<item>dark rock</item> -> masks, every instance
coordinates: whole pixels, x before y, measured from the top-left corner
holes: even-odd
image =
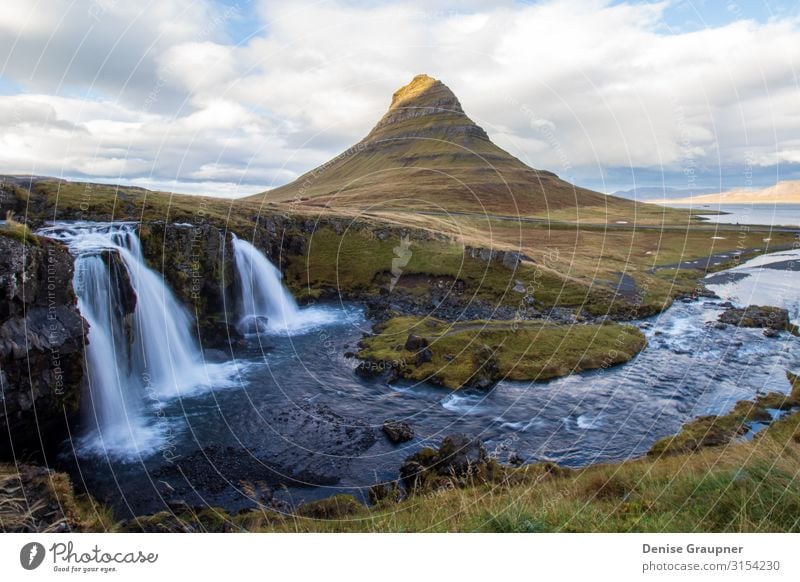
[[[131,315],[135,310],[137,299],[136,293],[132,285],[128,271],[118,251],[109,249],[101,252],[101,256],[108,267],[110,277],[114,285],[114,294],[117,299],[116,304],[123,315]]]
[[[425,363],[431,362],[433,358],[433,353],[430,348],[427,347],[420,350],[416,355],[415,361],[418,366]]]
[[[414,433],[413,429],[409,423],[390,420],[386,420],[383,424],[383,430],[391,442],[396,444],[408,441],[414,438]]]
[[[207,360],[214,362],[222,362],[227,360],[231,357],[225,351],[218,349],[211,348],[207,348],[203,350],[203,357]]]
[[[306,250],[306,240],[303,236],[295,235],[288,238],[286,246],[286,251],[291,254],[297,255],[301,255],[305,254]]]
[[[484,345],[480,345],[475,348],[475,362],[479,367],[467,383],[467,387],[482,389],[488,389],[494,386],[501,376],[494,352],[489,346]]]
[[[235,286],[239,284],[234,271],[233,256],[229,234],[226,238],[225,231],[197,216],[189,220],[190,226],[183,226],[157,221],[141,224],[138,229],[143,255],[149,265],[161,272],[175,295],[192,313],[197,315],[197,323],[204,342],[208,347],[222,348],[227,341],[227,334],[219,334],[220,323],[236,320],[236,313],[226,311],[234,308]]]
[[[52,446],[60,443],[67,434],[68,423],[78,412],[83,376],[84,348],[88,326],[78,311],[72,285],[73,259],[60,243],[41,238],[39,245],[21,242],[0,234],[0,402],[0,459],[30,455],[39,456]]]
[[[417,352],[423,348],[428,347],[429,344],[427,339],[418,335],[414,334],[410,334],[407,339],[405,343],[405,349],[410,351]]]
[[[780,336],[780,332],[778,330],[771,328],[768,327],[763,329],[762,334],[766,337],[771,338],[775,338]]]
[[[412,491],[416,490],[426,469],[424,465],[410,458],[405,461],[401,466],[399,471],[401,479],[407,490]]]
[[[487,460],[486,451],[481,440],[462,434],[445,437],[439,449],[437,463],[441,471],[458,476],[465,476],[473,473],[476,467]]]
[[[509,465],[516,466],[520,466],[524,464],[524,460],[515,450],[509,453],[507,461]]]
[[[719,321],[724,323],[742,327],[764,328],[774,330],[788,330],[793,328],[790,322],[788,311],[782,308],[771,306],[758,306],[752,305],[741,309],[733,307],[728,309],[719,317]]]
[[[407,458],[400,468],[400,477],[407,490],[414,492],[429,489],[437,489],[478,482],[484,482],[491,479],[493,473],[500,465],[490,459],[481,441],[463,434],[457,434],[445,437],[438,449],[426,447]]]
[[[365,378],[373,378],[384,375],[390,368],[386,363],[369,360],[362,361],[355,367],[354,372],[359,376]]]

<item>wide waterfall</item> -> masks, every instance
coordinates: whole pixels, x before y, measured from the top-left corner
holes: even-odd
[[[256,247],[232,234],[232,243],[240,292],[241,313],[239,328],[246,332],[263,332],[270,329],[291,328],[296,322],[299,316],[299,308],[291,294],[282,282],[282,274]]]
[[[134,224],[100,224],[78,223],[45,228],[40,233],[66,242],[75,258],[74,285],[81,313],[90,325],[86,355],[86,369],[88,401],[84,407],[89,432],[79,443],[79,452],[133,457],[154,452],[175,428],[166,425],[163,416],[163,403],[173,398],[190,394],[213,382],[215,387],[225,383],[218,366],[205,364],[191,330],[191,319],[185,309],[175,298],[161,275],[146,266]]]

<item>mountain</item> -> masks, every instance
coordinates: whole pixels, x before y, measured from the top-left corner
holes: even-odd
[[[675,199],[710,194],[717,194],[721,190],[718,188],[695,188],[691,189],[660,186],[645,186],[631,189],[614,192],[612,195],[628,199],[649,202]]]
[[[737,189],[717,194],[712,194],[660,201],[658,203],[667,204],[676,203],[689,204],[800,204],[800,180],[780,181],[776,185],[762,189]]]
[[[434,212],[454,211],[518,215],[543,215],[559,211],[559,217],[574,217],[577,209],[613,210],[632,214],[637,207],[636,203],[573,186],[551,172],[531,168],[493,143],[485,131],[466,115],[458,99],[445,84],[426,75],[418,75],[407,85],[395,92],[388,110],[365,138],[336,157],[286,185],[251,197],[270,202],[293,202],[300,205],[325,206],[375,210],[424,210]]]

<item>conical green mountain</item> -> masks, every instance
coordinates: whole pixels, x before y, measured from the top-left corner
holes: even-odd
[[[543,215],[558,211],[561,218],[569,218],[571,209],[580,209],[581,218],[590,207],[602,212],[612,207],[616,214],[635,211],[632,202],[576,187],[560,179],[553,173],[531,168],[493,143],[484,131],[465,114],[458,99],[445,84],[426,75],[418,75],[411,82],[394,93],[389,110],[364,139],[335,158],[286,185],[255,196],[278,202],[294,201],[302,205],[354,208],[366,210],[403,210],[454,211],[518,215]]]

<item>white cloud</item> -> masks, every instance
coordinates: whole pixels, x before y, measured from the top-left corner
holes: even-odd
[[[598,0],[562,0],[527,5],[510,2],[359,2],[346,0],[308,3],[268,0],[257,2],[253,18],[259,18],[262,32],[240,45],[229,40],[226,26],[236,15],[210,1],[168,0],[141,5],[105,0],[96,5],[47,0],[0,14],[0,49],[10,55],[2,73],[32,93],[0,97],[0,144],[6,152],[0,171],[19,171],[147,181],[187,190],[203,184],[229,196],[238,182],[258,188],[282,183],[332,156],[364,136],[387,108],[392,92],[420,71],[439,77],[453,89],[468,112],[502,146],[534,166],[566,174],[585,168],[638,167],[679,171],[686,165],[699,168],[798,163],[800,26],[797,20],[743,21],[695,32],[670,34],[662,18],[666,3],[614,3]],[[64,15],[54,24],[52,14]]]

